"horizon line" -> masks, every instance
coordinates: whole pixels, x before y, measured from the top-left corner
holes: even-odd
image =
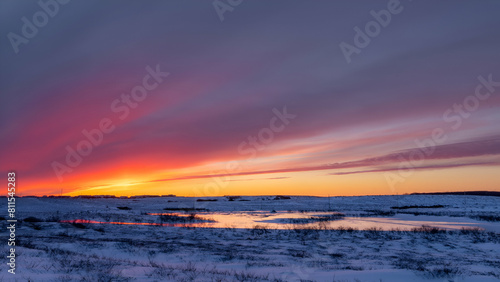
[[[249,195],[238,194],[232,195],[208,196],[189,196],[169,194],[163,195],[154,195],[150,194],[134,195],[127,196],[123,195],[122,196],[105,194],[99,195],[77,195],[73,196],[69,195],[45,195],[39,196],[35,195],[15,196],[18,198],[114,198],[119,199],[142,198],[216,198],[239,197],[275,197],[279,196],[298,197],[315,197],[319,198],[342,197],[356,197],[379,196],[393,196],[416,195],[462,195],[460,194],[491,196],[495,195],[500,197],[500,191],[478,190],[470,190],[466,191],[458,191],[436,192],[415,192],[399,194],[376,194],[354,195],[326,195],[328,196],[320,195],[275,194]],[[1,195],[0,198],[8,196]]]

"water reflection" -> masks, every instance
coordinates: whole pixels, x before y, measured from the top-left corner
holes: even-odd
[[[231,228],[250,229],[258,226],[262,228],[273,229],[307,229],[311,228],[332,229],[352,228],[360,230],[376,229],[388,231],[393,230],[411,230],[423,226],[428,226],[451,230],[459,230],[463,228],[479,227],[477,223],[464,221],[459,221],[459,218],[452,221],[447,218],[428,217],[424,216],[414,217],[409,217],[406,215],[399,215],[392,217],[344,217],[341,213],[333,212],[274,212],[256,211],[254,212],[203,212],[194,214],[184,213],[150,213],[146,216],[153,216],[153,222],[106,222],[82,219],[62,221],[62,222],[75,223],[114,224],[137,225],[145,225],[175,227],[216,228]]]

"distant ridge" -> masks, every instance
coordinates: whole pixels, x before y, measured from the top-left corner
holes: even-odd
[[[466,191],[462,192],[440,192],[420,193],[413,193],[409,195],[466,195],[485,196],[491,196],[500,197],[500,192],[490,191]]]

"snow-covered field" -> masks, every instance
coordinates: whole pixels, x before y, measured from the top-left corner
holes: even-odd
[[[8,237],[7,222],[2,220],[1,233],[5,241],[1,248],[5,262],[0,264],[0,281],[284,281],[500,281],[500,197],[443,195],[336,197],[329,198],[297,197],[276,200],[271,196],[243,197],[229,201],[226,197],[210,198],[218,201],[197,201],[193,198],[167,197],[136,199],[90,199],[18,198],[16,204],[17,229],[16,234],[16,275],[7,272]],[[241,226],[236,221],[214,227],[214,221],[234,214],[262,218],[253,226]],[[301,225],[301,221],[322,214],[333,214],[327,210],[342,213],[344,217],[331,220],[336,225],[328,226],[329,221],[314,221],[317,225]],[[453,221],[457,225],[447,230],[417,227],[423,222],[430,226],[442,226]],[[271,229],[266,223],[281,223],[281,229]],[[7,199],[0,200],[0,209],[7,210]],[[351,225],[359,221],[376,222],[371,225]],[[79,223],[73,220],[90,220],[102,223]],[[402,226],[383,225],[388,221]],[[161,216],[157,213],[168,213],[172,215]],[[112,222],[129,224],[108,224]]]

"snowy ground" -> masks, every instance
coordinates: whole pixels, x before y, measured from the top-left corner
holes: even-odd
[[[274,197],[244,197],[230,201],[223,196],[212,202],[196,202],[194,198],[89,199],[18,198],[16,210],[18,221],[16,255],[16,275],[9,274],[7,263],[0,263],[0,281],[275,281],[500,281],[500,220],[500,197],[474,196],[438,196],[414,195],[410,196],[346,197],[319,198],[311,197],[293,197],[289,200],[273,200]],[[203,217],[212,212],[273,211],[277,213],[291,211],[338,211],[349,217],[399,218],[405,220],[419,219],[446,222],[451,220],[470,224],[485,230],[442,230],[426,228],[410,231],[355,230],[347,227],[337,230],[326,230],[322,228],[302,229],[292,223],[289,228],[277,230],[260,227],[248,228],[202,228],[147,225],[91,224],[65,223],[60,221],[82,219],[102,222],[161,223],[160,216],[147,215],[180,209],[199,209],[196,214]],[[8,254],[6,224],[4,219],[0,232],[5,241],[1,248],[2,254]],[[394,207],[443,205],[438,208],[420,208],[390,209]],[[7,199],[0,200],[0,209],[6,210]]]

